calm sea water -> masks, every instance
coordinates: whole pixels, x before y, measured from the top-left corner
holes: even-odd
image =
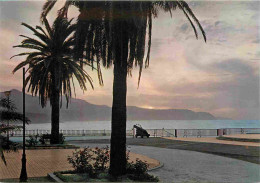
[[[128,130],[132,129],[134,124],[140,124],[143,128],[148,129],[163,129],[161,128],[168,129],[207,129],[230,128],[260,128],[260,120],[151,120],[147,121],[127,121],[127,128]],[[60,123],[60,129],[65,130],[111,130],[111,121],[89,121],[85,122],[79,121],[72,121],[70,122],[64,122]],[[31,124],[27,125],[26,130],[33,130],[37,129],[48,130],[52,127],[50,123],[45,123],[43,124]]]

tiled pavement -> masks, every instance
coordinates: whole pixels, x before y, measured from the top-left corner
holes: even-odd
[[[27,166],[27,171],[28,177],[38,177],[45,176],[49,173],[56,171],[60,171],[69,170],[73,167],[68,163],[67,158],[70,154],[71,156],[74,149],[42,149],[40,150],[26,150]],[[21,170],[21,165],[22,151],[20,150],[17,152],[13,152],[5,153],[5,157],[7,162],[7,166],[6,167],[2,161],[0,161],[0,180],[2,179],[15,178],[19,178]],[[134,160],[137,158],[144,160],[148,162],[150,168],[154,167],[159,165],[159,161],[150,158],[145,156],[133,153],[130,153],[130,160]]]

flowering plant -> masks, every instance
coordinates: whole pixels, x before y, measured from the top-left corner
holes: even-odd
[[[92,148],[87,147],[82,150],[76,150],[74,151],[72,156],[68,156],[68,160],[71,165],[72,163],[72,165],[76,172],[81,173],[89,173],[91,176],[95,174],[99,171],[103,171],[108,169],[109,155],[109,147],[107,146],[104,148],[100,148],[96,147],[95,149],[90,149]]]
[[[94,156],[93,160],[95,161],[94,165],[93,165],[96,171],[97,170],[104,170],[108,169],[108,165],[107,167],[110,158],[109,153],[109,147],[107,146],[104,148],[97,148],[97,147],[93,150]]]
[[[88,147],[81,150],[76,150],[74,151],[72,156],[68,156],[68,158],[67,158],[69,163],[72,164],[72,165],[76,172],[81,173],[88,173],[92,174],[93,172],[93,167],[91,163],[93,156],[92,150]]]

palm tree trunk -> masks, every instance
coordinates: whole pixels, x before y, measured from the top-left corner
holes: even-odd
[[[126,174],[126,105],[127,83],[127,68],[128,46],[128,38],[127,29],[123,21],[118,21],[116,26],[115,34],[117,38],[115,44],[115,49],[117,50],[115,54],[114,67],[114,74],[113,93],[112,116],[112,123],[111,142],[110,151],[111,149],[110,156],[110,174],[114,176],[118,176]]]
[[[53,144],[59,144],[59,115],[60,111],[59,104],[59,92],[54,85],[52,92],[53,91],[52,97],[52,101],[51,106],[52,104],[51,122],[51,139],[50,143]]]

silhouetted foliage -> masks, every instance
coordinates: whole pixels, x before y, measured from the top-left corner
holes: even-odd
[[[143,67],[149,67],[152,30],[152,20],[157,17],[160,10],[167,12],[172,16],[171,11],[179,9],[184,13],[191,25],[197,38],[198,34],[194,22],[201,31],[204,39],[206,42],[206,35],[201,25],[186,2],[181,0],[179,1],[174,1],[87,1],[66,1],[64,5],[58,12],[58,16],[63,17],[67,17],[68,8],[72,5],[78,8],[80,13],[77,20],[77,26],[75,34],[75,46],[74,57],[83,61],[85,60],[92,65],[96,64],[100,84],[103,84],[100,66],[102,64],[107,68],[114,65],[113,101],[112,114],[112,124],[110,164],[110,173],[115,176],[126,174],[125,153],[126,149],[125,145],[126,141],[126,99],[127,85],[126,81],[127,73],[131,76],[131,71],[134,66],[139,66],[139,70],[138,85],[139,85]],[[56,3],[55,1],[48,1],[44,4],[41,16],[43,20]],[[146,46],[146,36],[148,33],[148,40]],[[145,49],[147,45],[147,54],[145,57]]]
[[[51,143],[59,143],[59,109],[62,103],[61,104],[62,95],[65,95],[67,103],[67,108],[72,92],[73,87],[75,92],[73,77],[77,80],[82,90],[87,90],[86,82],[88,82],[93,89],[91,77],[87,73],[86,71],[81,68],[78,62],[73,59],[72,54],[74,42],[74,38],[71,36],[77,25],[70,24],[72,20],[68,21],[67,19],[57,17],[52,26],[50,26],[46,18],[43,19],[45,30],[39,26],[33,27],[23,22],[22,25],[31,30],[35,34],[36,39],[27,36],[21,35],[20,36],[25,38],[21,45],[13,46],[16,47],[32,50],[34,52],[27,52],[12,56],[27,56],[25,60],[19,64],[14,68],[13,73],[25,66],[29,66],[25,73],[28,73],[25,83],[32,95],[39,95],[40,105],[45,108],[48,99],[50,99],[50,103],[52,107],[52,136]]]

